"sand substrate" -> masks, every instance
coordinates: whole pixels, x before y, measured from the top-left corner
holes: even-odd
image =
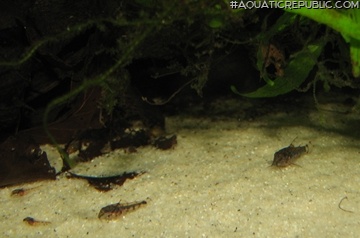
[[[174,149],[163,151],[150,147],[139,148],[137,153],[127,154],[122,150],[115,151],[73,169],[75,173],[94,176],[114,175],[134,171],[147,172],[108,192],[98,192],[84,180],[67,178],[61,174],[56,181],[44,181],[0,189],[1,212],[0,237],[205,237],[354,237],[360,234],[360,170],[359,115],[355,113],[345,113],[328,110],[313,110],[285,112],[280,110],[247,120],[236,115],[199,116],[181,115],[167,118],[167,131],[177,135],[178,144]],[[296,164],[282,169],[270,167],[275,152],[289,145],[295,139],[294,146],[309,144],[309,152],[297,160]],[[103,206],[119,202],[123,203],[146,200],[148,204],[111,222],[98,219],[98,213]],[[61,166],[55,150],[46,145],[45,149],[55,167]],[[52,223],[30,226],[22,221],[26,216]],[[10,196],[12,190],[17,188],[30,188],[26,194],[18,197]],[[235,99],[230,107],[242,107]]]

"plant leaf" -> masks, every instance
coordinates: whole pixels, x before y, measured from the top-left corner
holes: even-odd
[[[234,86],[231,86],[231,90],[235,93],[244,96],[253,98],[268,97],[274,97],[283,94],[287,93],[299,87],[301,84],[307,77],[309,73],[316,63],[316,61],[320,54],[326,42],[320,42],[316,44],[309,45],[299,52],[294,58],[287,66],[283,77],[278,77],[274,80],[274,84],[272,85],[267,84],[253,92],[243,94],[238,92]]]

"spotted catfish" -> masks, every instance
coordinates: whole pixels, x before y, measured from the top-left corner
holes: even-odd
[[[295,147],[292,143],[289,146],[279,150],[280,151],[275,152],[273,161],[271,166],[282,167],[286,167],[290,165],[294,164],[294,161],[309,151],[308,146],[308,145],[303,146],[299,146]]]
[[[103,207],[98,214],[98,218],[104,220],[112,220],[117,219],[132,211],[133,211],[147,204],[147,202],[145,201],[139,201],[141,202],[124,203],[126,204],[120,203],[113,204]]]

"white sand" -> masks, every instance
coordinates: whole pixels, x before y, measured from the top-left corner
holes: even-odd
[[[61,176],[55,181],[46,181],[0,189],[1,212],[0,237],[205,237],[356,237],[360,232],[360,180],[359,115],[353,113],[347,114],[312,110],[307,112],[295,113],[272,113],[258,118],[254,121],[238,120],[240,114],[226,117],[218,116],[200,118],[183,115],[166,119],[168,131],[178,135],[178,144],[174,150],[162,151],[148,147],[138,149],[138,153],[127,155],[121,151],[117,151],[75,168],[75,172],[90,175],[118,174],[124,171],[145,170],[146,173],[109,192],[100,192],[88,185],[86,181],[66,178]],[[296,136],[295,145],[303,145],[311,141],[310,152],[302,157],[296,162],[297,166],[291,166],[284,169],[269,167],[276,151],[289,145]],[[146,200],[149,204],[115,221],[107,222],[97,218],[99,210],[106,205],[118,202],[130,202]],[[28,226],[21,220],[29,216],[52,223],[44,226]],[[22,187],[32,189],[24,197],[10,197],[11,190]],[[240,100],[232,103],[232,111],[242,108]],[[339,203],[345,197],[340,206],[346,211],[339,209]]]

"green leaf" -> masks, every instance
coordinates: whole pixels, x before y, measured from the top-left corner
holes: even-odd
[[[208,24],[209,26],[210,27],[214,29],[221,28],[224,24],[223,20],[222,18],[218,16],[219,17],[215,17],[210,20]]]
[[[360,9],[354,8],[359,6],[359,2],[351,2],[357,5],[350,9],[346,9],[346,11],[341,11],[333,9],[328,8],[322,9],[312,9],[303,7],[296,9],[284,8],[285,11],[301,15],[309,18],[316,21],[316,22],[324,24],[341,33],[346,42],[350,44],[350,52],[352,67],[352,72],[354,77],[360,77],[360,13]],[[285,2],[277,0],[282,6]],[[299,1],[293,1],[296,2],[301,2]],[[309,2],[311,0],[306,0]]]
[[[352,38],[350,41],[350,53],[352,68],[352,72],[353,76],[357,78],[358,77],[360,76],[360,41]]]
[[[326,8],[324,9],[314,9],[303,7],[298,9],[292,8],[293,9],[288,8],[284,8],[285,11],[292,13],[298,14],[309,18],[316,21],[316,22],[324,24],[330,27],[344,35],[351,37],[355,39],[360,40],[360,24],[352,19],[351,17],[346,14],[342,14],[340,11],[333,9]],[[278,2],[283,6],[284,1],[276,0]],[[359,9],[348,9],[350,10],[359,11]],[[296,2],[301,2],[299,1],[293,1]],[[306,0],[309,2],[311,0]]]
[[[268,29],[259,35],[261,35],[263,36],[259,38],[263,38],[264,41],[268,41],[275,35],[282,32],[284,29],[292,25],[296,19],[296,15],[290,13],[284,12],[279,18],[274,25],[273,25]]]
[[[278,77],[273,81],[273,85],[267,84],[253,92],[243,94],[238,92],[234,86],[231,86],[231,90],[235,93],[244,96],[253,98],[268,97],[274,97],[283,94],[287,93],[299,87],[305,80],[312,69],[316,63],[316,61],[320,54],[326,42],[322,42],[317,44],[309,45],[299,52],[290,63],[289,63],[284,72],[284,77]]]
[[[295,21],[296,15],[288,13],[285,12],[276,22],[276,23],[267,30],[262,32],[256,37],[261,41],[261,45],[268,45],[270,41],[270,39],[274,37],[274,35],[275,35],[281,32],[287,27],[291,25]],[[265,58],[262,54],[262,46],[258,47],[257,56],[257,61],[256,63],[257,69],[261,72],[262,78],[265,82],[271,86],[273,86],[274,82],[266,75],[267,74],[262,72],[264,69],[264,63],[265,65],[264,58]]]
[[[350,37],[345,34],[342,34],[345,40],[349,43],[350,47],[350,53],[352,68],[352,72],[353,76],[357,78],[358,77],[360,76],[360,40]],[[358,24],[360,21],[360,10],[358,9],[348,9],[350,10],[346,11],[347,15],[356,23]]]

